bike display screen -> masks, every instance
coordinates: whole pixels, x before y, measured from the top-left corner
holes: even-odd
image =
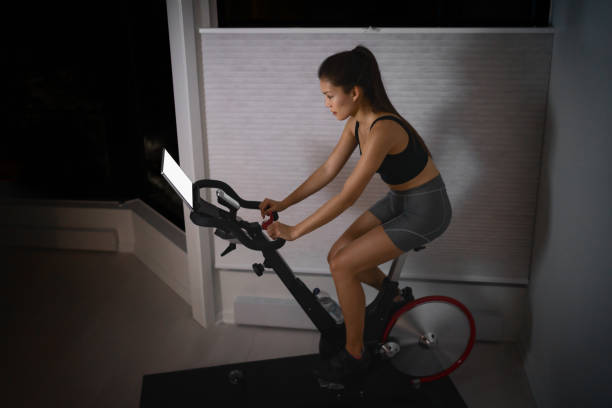
[[[193,210],[193,183],[167,151],[164,148],[162,163],[162,169],[161,173],[171,186],[188,205]]]

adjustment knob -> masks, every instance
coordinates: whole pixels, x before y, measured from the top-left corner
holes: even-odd
[[[263,265],[258,263],[254,263],[252,266],[253,269],[256,275],[261,276],[262,276],[264,271],[264,267]]]

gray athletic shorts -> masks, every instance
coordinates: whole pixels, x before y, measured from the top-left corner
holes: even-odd
[[[424,245],[438,237],[446,230],[450,223],[452,215],[452,210],[443,180],[439,174],[438,176],[425,184],[415,188],[399,192],[391,190],[386,196],[375,203],[369,210],[375,216],[381,221],[384,230],[397,247],[406,252],[416,247]]]

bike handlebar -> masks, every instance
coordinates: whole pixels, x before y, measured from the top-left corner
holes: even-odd
[[[203,188],[218,188],[238,202],[241,207],[249,209],[259,209],[260,201],[249,201],[242,199],[227,183],[216,180],[204,179],[196,181],[193,185],[193,195],[194,203],[193,210],[190,215],[190,219],[197,225],[208,227],[215,227],[229,233],[240,241],[246,247],[253,250],[262,251],[266,248],[278,249],[284,245],[286,241],[281,238],[271,241],[262,233],[262,226],[264,229],[274,220],[278,220],[278,212],[273,212],[271,218],[262,224],[263,226],[258,223],[248,223],[236,216],[237,208],[233,208],[230,203],[221,203],[229,208],[229,212],[201,198],[200,191]],[[248,233],[245,233],[245,228]]]

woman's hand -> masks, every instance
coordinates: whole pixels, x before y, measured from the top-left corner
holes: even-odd
[[[261,212],[261,216],[263,217],[266,215],[272,215],[273,212],[281,212],[288,207],[281,202],[277,201],[267,198],[266,198],[260,203],[259,208]]]
[[[274,239],[281,238],[288,241],[292,241],[298,238],[296,230],[294,226],[290,226],[279,222],[274,222],[268,226],[266,230],[270,238]],[[267,198],[266,198],[260,203],[259,207],[262,217],[268,214],[271,218],[273,212],[281,212],[288,207],[281,201],[277,201]]]
[[[294,226],[290,226],[279,222],[274,222],[268,226],[266,230],[271,239],[275,239],[280,238],[284,239],[288,241],[292,241],[298,238],[296,229]]]

